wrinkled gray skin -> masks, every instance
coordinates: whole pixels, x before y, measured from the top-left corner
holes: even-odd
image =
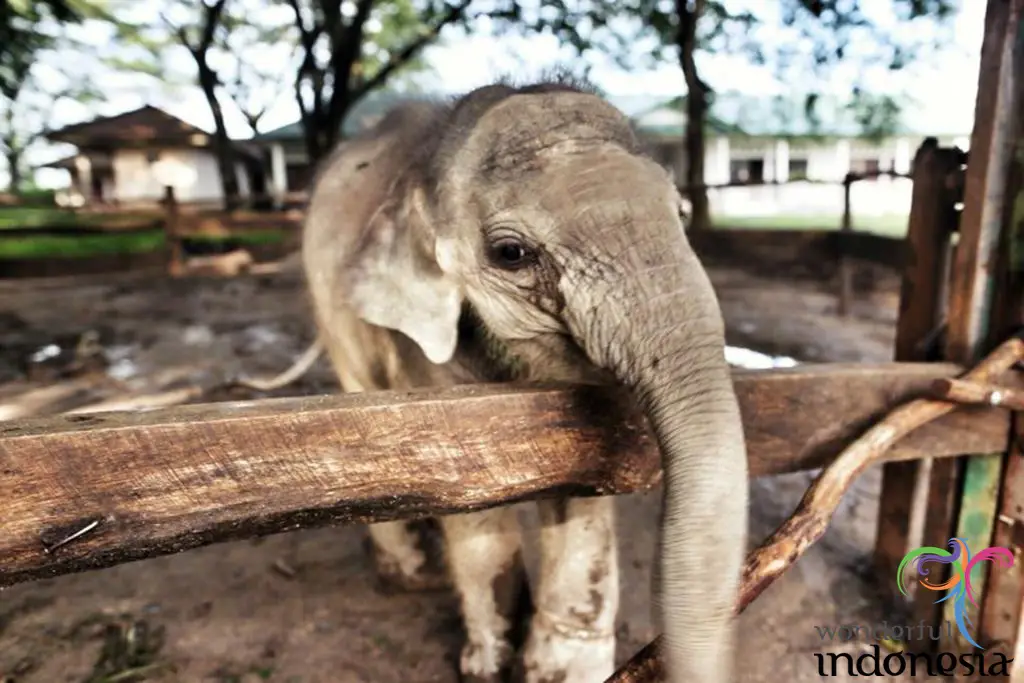
[[[553,81],[521,88],[500,84],[479,89],[450,104],[402,104],[363,137],[345,142],[323,167],[312,194],[304,236],[303,259],[319,328],[344,391],[358,391],[508,380],[616,383],[629,387],[648,416],[661,447],[665,479],[656,608],[665,637],[671,682],[716,683],[731,680],[734,635],[732,616],[746,543],[748,486],[744,436],[724,351],[723,320],[709,280],[686,240],[680,198],[668,173],[642,153],[626,117],[583,86]],[[459,596],[466,636],[459,666],[464,681],[501,681],[512,675],[533,683],[599,683],[614,671],[618,570],[611,497],[540,502],[542,565],[527,640],[517,661],[513,636],[521,578],[520,533],[513,507],[441,518],[450,578]],[[408,524],[393,523],[370,526],[378,569],[407,588],[430,584],[425,556]]]

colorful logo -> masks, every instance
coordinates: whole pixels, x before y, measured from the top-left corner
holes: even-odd
[[[977,563],[988,560],[995,562],[1000,567],[1006,569],[1013,567],[1015,558],[1009,548],[997,546],[985,548],[972,556],[966,542],[958,538],[951,538],[948,543],[951,552],[938,547],[926,546],[912,550],[903,558],[897,570],[897,584],[902,594],[907,595],[904,580],[904,569],[912,563],[919,577],[919,583],[924,589],[938,592],[951,591],[946,596],[935,601],[938,603],[953,599],[955,619],[960,634],[976,648],[984,650],[972,637],[968,631],[967,625],[971,623],[967,615],[967,600],[977,605],[971,583],[971,574]],[[926,579],[930,571],[924,565],[930,562],[952,565],[950,578],[942,584],[932,583]]]

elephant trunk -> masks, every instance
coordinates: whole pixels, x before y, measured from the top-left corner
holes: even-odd
[[[748,480],[746,453],[742,426],[721,339],[711,332],[677,334],[656,369],[647,364],[634,384],[641,406],[646,413],[663,454],[664,485],[659,556],[655,580],[659,595],[658,608],[663,628],[670,681],[732,681],[733,618],[743,560],[746,552]]]
[[[666,662],[670,681],[712,683],[731,681],[734,640],[733,618],[747,539],[748,467],[741,418],[724,352],[724,323],[709,279],[688,246],[683,255],[671,249],[683,263],[657,266],[619,283],[622,288],[604,300],[581,341],[591,358],[614,373],[623,384],[632,388],[650,423],[661,450],[664,480],[659,559],[655,569],[656,608],[664,636]],[[663,284],[652,291],[650,278],[660,278]],[[666,280],[675,284],[670,290],[663,287]]]

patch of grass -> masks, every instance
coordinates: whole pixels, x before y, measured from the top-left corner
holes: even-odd
[[[164,232],[158,230],[118,234],[50,235],[0,239],[0,259],[63,257],[85,257],[123,253],[142,253],[162,248],[165,242]]]
[[[791,230],[839,230],[842,216],[830,214],[781,214],[761,216],[732,216],[724,214],[714,214],[712,218],[714,227],[722,229]],[[855,230],[897,237],[905,235],[907,227],[908,216],[904,214],[885,214],[877,216],[858,216],[854,213],[852,222]]]
[[[106,624],[102,635],[103,645],[91,675],[82,683],[139,683],[146,679],[147,675],[168,667],[168,663],[158,661],[159,654],[164,644],[164,628],[150,626],[145,620],[136,620],[124,614],[121,618],[113,620]]]
[[[68,235],[45,235],[0,239],[0,259],[64,257],[81,258],[113,254],[145,253],[164,248],[166,235],[159,228],[154,230],[123,233]],[[276,244],[285,238],[284,233],[277,231],[251,231],[230,236],[196,235],[188,239],[198,242],[220,242],[231,240],[246,245]]]
[[[213,235],[198,235],[188,238],[194,241],[204,241],[213,242],[231,240],[250,245],[268,244],[272,244],[280,242],[285,238],[285,233],[281,231],[271,230],[259,231],[254,230],[246,232],[239,232],[229,237],[225,237]]]
[[[136,224],[154,218],[153,214],[120,212],[114,213],[80,213],[55,207],[0,207],[0,230],[11,229],[66,227],[106,225]]]

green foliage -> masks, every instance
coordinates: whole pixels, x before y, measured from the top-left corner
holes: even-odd
[[[495,34],[515,30],[525,35],[536,32],[553,34],[564,44],[572,46],[580,57],[596,53],[608,55],[623,69],[630,70],[651,68],[669,58],[678,59],[677,50],[680,26],[675,0],[539,0],[528,7],[518,0],[497,0],[488,14],[495,22]],[[750,33],[759,20],[750,12],[736,12],[729,9],[726,2],[711,0],[704,3],[703,20],[698,27],[698,41],[703,51],[716,52],[745,53],[753,62],[763,61],[759,44]]]
[[[0,0],[0,93],[11,98],[32,66],[38,53],[53,48],[61,38],[62,28],[72,24],[80,24],[91,19],[103,19],[107,16],[104,0]]]
[[[38,188],[32,183],[26,183],[21,190],[19,194],[19,198],[21,206],[37,207],[52,207],[56,205],[55,200],[56,193],[53,189]]]
[[[62,100],[85,104],[101,100],[102,94],[92,81],[81,73],[91,56],[87,47],[74,35],[73,28],[86,28],[94,22],[106,20],[106,6],[102,0],[58,0],[26,3],[1,0],[0,32],[7,40],[0,38],[0,152],[3,156],[13,191],[21,191],[29,180],[24,154],[41,140],[49,129],[56,104]],[[61,59],[61,54],[69,50],[75,50],[81,57],[75,60]]]
[[[774,68],[779,78],[786,82],[828,83],[837,71],[854,66],[857,70],[847,107],[867,137],[877,139],[895,131],[900,125],[903,107],[909,100],[909,94],[900,90],[883,91],[869,84],[868,77],[880,69],[890,72],[901,71],[916,62],[926,59],[951,41],[951,22],[958,9],[956,0],[889,0],[894,20],[887,25],[875,20],[863,11],[860,3],[847,0],[786,0],[783,8],[781,29],[770,47]],[[819,97],[816,91],[806,93],[808,116],[813,123]]]
[[[297,44],[295,35],[285,13],[279,13],[280,17],[268,17],[263,0],[229,0],[213,43],[214,59],[218,65],[217,75],[221,90],[240,113],[253,133],[257,133],[260,121],[273,106],[292,94],[292,85],[297,67]],[[267,59],[267,54],[273,54],[275,59]]]
[[[307,151],[311,160],[318,160],[337,142],[345,116],[361,98],[395,78],[424,65],[418,61],[423,49],[438,40],[441,30],[448,25],[464,23],[471,0],[284,0],[292,9],[301,58],[295,81],[296,98],[301,110]]]
[[[338,0],[227,0],[217,17],[206,54],[206,62],[215,73],[217,100],[234,107],[255,133],[264,114],[287,98],[296,99],[307,112],[325,106],[339,89],[338,100],[347,100],[347,108],[371,88],[427,69],[414,46],[436,40],[436,21],[442,20],[450,4],[433,0],[383,0],[354,2]],[[138,0],[111,0],[118,5],[117,38],[121,47],[106,63],[116,69],[146,76],[166,88],[194,87],[199,77],[195,70],[183,71],[174,67],[192,47],[202,45],[206,13],[216,0],[151,0],[147,8]]]
[[[624,70],[649,69],[668,60],[679,61],[683,20],[696,20],[696,52],[700,55],[719,54],[742,57],[750,64],[768,66],[782,83],[801,84],[793,88],[804,101],[804,112],[812,126],[820,120],[824,91],[840,73],[853,73],[853,99],[849,105],[855,119],[863,124],[866,135],[878,136],[898,125],[906,92],[884,92],[869,96],[868,76],[880,67],[894,72],[928,56],[950,39],[951,22],[958,8],[957,0],[889,0],[893,21],[885,22],[866,12],[858,0],[777,0],[753,11],[737,10],[737,3],[721,0],[678,2],[674,0],[538,0],[539,5],[512,0],[496,0],[491,16],[496,20],[496,33],[513,29],[525,34],[536,31],[553,34],[583,57],[595,52],[610,55]],[[712,100],[716,84],[704,83]],[[688,16],[680,17],[680,5]]]
[[[874,95],[866,92],[859,88],[855,88],[852,94],[852,99],[848,106],[865,137],[870,140],[880,141],[900,127],[902,108],[900,102],[890,95]]]

